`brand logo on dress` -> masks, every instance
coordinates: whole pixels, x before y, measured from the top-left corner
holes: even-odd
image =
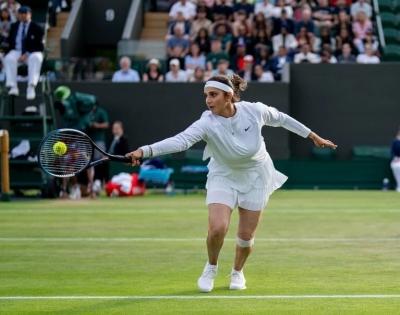
[[[246,132],[249,130],[250,126],[249,126],[243,130],[245,131]]]

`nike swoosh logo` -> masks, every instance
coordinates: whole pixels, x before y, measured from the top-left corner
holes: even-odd
[[[245,131],[246,132],[249,130],[250,126],[249,126],[243,130]]]

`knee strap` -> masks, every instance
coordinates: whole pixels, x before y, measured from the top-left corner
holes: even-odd
[[[253,238],[249,240],[244,240],[238,237],[237,238],[237,245],[240,247],[245,248],[252,247],[254,244],[254,238]]]

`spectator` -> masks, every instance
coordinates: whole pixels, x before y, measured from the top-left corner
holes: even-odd
[[[353,55],[358,53],[353,42],[353,40],[348,31],[346,28],[342,28],[340,31],[338,36],[336,36],[336,49],[337,53],[340,53],[343,45],[346,43],[347,43],[351,46]]]
[[[266,71],[271,69],[270,51],[268,47],[266,46],[259,46],[259,47],[256,51],[256,64],[261,65],[264,70]]]
[[[345,2],[348,0],[337,0],[335,5],[330,4],[332,5],[330,6],[334,8],[334,19],[336,20],[337,17],[340,12],[344,11],[347,14],[345,15],[350,15],[350,10],[349,5]]]
[[[226,59],[220,59],[218,62],[217,69],[216,69],[212,72],[211,76],[216,76],[221,75],[230,77],[235,73],[230,69],[229,68],[229,61]]]
[[[255,78],[253,72],[253,63],[254,59],[252,55],[246,55],[244,58],[244,65],[243,70],[239,71],[238,74],[241,77],[247,81],[253,81]]]
[[[339,54],[338,61],[340,63],[355,63],[356,61],[356,57],[352,54],[352,50],[350,44],[346,43],[342,45],[342,52],[340,56]]]
[[[167,40],[174,36],[175,31],[175,27],[180,27],[183,32],[183,36],[185,39],[189,39],[190,32],[191,26],[190,22],[186,20],[185,19],[182,12],[178,10],[176,19],[170,23],[167,34],[166,39]]]
[[[258,64],[254,66],[254,81],[261,82],[274,82],[274,77],[272,72],[270,71],[264,71],[263,67],[259,64]]]
[[[275,18],[274,20],[274,24],[273,29],[274,27],[274,34],[277,34],[281,32],[281,29],[282,25],[285,25],[287,29],[288,32],[293,34],[295,31],[295,27],[294,23],[292,19],[288,18],[287,12],[286,10],[282,10],[281,16],[279,18]]]
[[[44,33],[42,28],[37,24],[31,20],[32,15],[30,7],[26,6],[21,6],[18,11],[18,17],[19,21],[12,24],[10,32],[8,45],[10,50],[4,59],[4,65],[6,76],[6,86],[10,88],[9,95],[19,95],[19,92],[17,84],[17,73],[18,63],[26,63],[28,66],[28,84],[26,97],[28,100],[32,100],[36,98],[35,88],[39,80],[41,68],[43,60],[43,49],[44,51],[43,39]]]
[[[391,153],[392,157],[391,164],[390,164],[396,183],[396,191],[400,193],[400,129],[397,133],[396,137],[392,143],[391,148]]]
[[[160,63],[158,59],[153,58],[148,62],[146,71],[143,75],[143,82],[161,82],[164,80],[164,76],[160,70]]]
[[[305,27],[308,34],[309,33],[314,34],[315,28],[314,22],[312,19],[312,10],[307,7],[302,10],[301,20],[296,24],[296,29],[295,34],[297,35],[300,31],[301,28]]]
[[[313,34],[308,32],[307,31],[306,27],[302,26],[300,30],[296,37],[296,38],[298,45],[298,46],[302,46],[304,44],[308,44],[314,49],[311,49],[315,51],[319,49],[319,43],[316,43],[317,41]]]
[[[176,46],[172,48],[171,54],[167,60],[167,64],[169,65],[169,61],[173,59],[178,59],[180,63],[180,68],[183,69],[184,67],[184,62],[185,52],[183,47],[179,45]],[[168,69],[169,71],[169,68]]]
[[[218,16],[223,15],[227,20],[231,20],[230,19],[233,14],[233,10],[231,1],[225,0],[216,0],[213,10],[214,14],[214,20],[216,20],[216,16]]]
[[[181,57],[183,58],[188,52],[190,43],[188,39],[186,38],[185,38],[183,30],[179,25],[176,25],[174,29],[174,35],[169,38],[167,42],[167,53],[169,57],[174,56],[173,51],[173,50],[176,46],[180,46],[182,49]],[[177,57],[176,54],[175,57]]]
[[[329,48],[325,48],[321,51],[320,58],[320,63],[324,63],[335,64],[337,63],[337,59],[332,54],[330,49]]]
[[[248,24],[248,20],[246,18],[246,12],[243,10],[239,11],[233,16],[235,16],[234,20],[232,24],[232,33],[235,37],[239,35],[239,28],[244,28],[246,33],[250,30],[251,26],[251,25]]]
[[[187,80],[187,76],[186,72],[180,69],[180,63],[178,59],[171,59],[169,63],[170,67],[170,71],[166,73],[166,82],[186,82]]]
[[[295,55],[294,58],[294,63],[318,63],[320,62],[320,58],[315,54],[311,52],[311,49],[309,44],[303,44],[301,47],[300,52]]]
[[[138,73],[135,69],[131,69],[131,61],[129,57],[126,56],[122,56],[120,60],[120,70],[116,71],[113,76],[112,78],[112,82],[140,82],[140,78]]]
[[[260,12],[254,16],[252,26],[252,32],[254,36],[259,30],[265,30],[266,32],[267,25],[267,21],[264,15]]]
[[[272,51],[273,46],[273,42],[271,40],[269,35],[265,29],[261,29],[259,30],[258,30],[253,39],[253,46],[251,50],[249,49],[248,48],[248,53],[254,53],[253,48],[256,50],[257,48],[261,46],[266,46],[270,48]]]
[[[205,69],[204,69],[200,67],[196,67],[192,75],[190,76],[189,81],[190,82],[205,82]]]
[[[339,34],[341,29],[344,28],[346,28],[351,35],[352,33],[352,26],[351,19],[350,15],[345,12],[347,11],[342,10],[341,11],[340,10],[336,16],[335,14],[334,28],[334,32],[337,36]]]
[[[190,47],[190,52],[189,54],[185,56],[185,70],[189,73],[187,74],[193,73],[195,68],[198,67],[205,69],[206,65],[206,59],[204,55],[200,51],[200,49],[197,43],[192,43]]]
[[[215,24],[214,33],[212,39],[218,39],[220,40],[222,45],[222,49],[225,53],[229,54],[231,48],[232,42],[232,34],[229,32],[228,27],[226,23]]]
[[[280,81],[282,77],[282,72],[285,64],[290,64],[291,60],[287,52],[287,50],[285,46],[280,46],[278,50],[278,52],[276,56],[272,58],[271,62],[271,66],[272,70],[274,73],[275,80]]]
[[[245,49],[250,51],[253,47],[253,40],[251,36],[249,36],[246,25],[242,25],[238,27],[238,34],[232,38],[231,53],[231,54],[237,51],[237,46],[241,46],[245,47]]]
[[[243,70],[244,64],[244,58],[246,54],[246,47],[242,44],[238,45],[237,44],[235,52],[232,57],[231,60],[232,69],[236,72]]]
[[[379,46],[379,43],[377,39],[373,34],[372,30],[368,30],[364,39],[360,41],[356,41],[357,46],[356,46],[360,54],[365,52],[365,46],[366,44],[370,44],[375,54],[376,54],[380,51],[378,50]]]
[[[198,9],[197,13],[196,18],[192,23],[190,34],[190,37],[193,41],[197,37],[200,30],[204,28],[210,32],[212,23],[206,16],[207,13],[205,8],[202,7]]]
[[[331,36],[331,29],[325,26],[320,28],[320,35],[318,39],[318,49],[315,51],[322,51],[323,46],[327,45],[328,47],[329,45],[330,49],[335,49],[335,43],[334,39]]]
[[[257,16],[258,13],[262,13],[266,19],[268,19],[272,17],[274,13],[274,5],[271,4],[269,0],[262,0],[262,2],[260,2],[256,3],[254,12]]]
[[[191,2],[187,0],[177,0],[172,6],[169,13],[169,16],[171,20],[176,20],[178,12],[182,12],[183,16],[184,16],[185,20],[191,20],[195,17],[196,13],[196,5],[195,5]]]
[[[18,12],[21,7],[20,3],[14,0],[6,0],[1,4],[0,8],[1,10],[3,9],[7,9],[9,12],[10,17],[12,22],[16,22],[18,19],[19,12]]]
[[[330,28],[332,27],[334,18],[334,9],[330,7],[329,6],[328,0],[318,0],[318,5],[314,10],[313,16],[315,23],[315,25],[319,28],[323,26]]]
[[[366,36],[367,32],[371,31],[372,33],[372,24],[365,13],[366,12],[360,11],[359,11],[356,16],[355,20],[353,23],[354,42],[356,46],[360,45],[360,41],[362,41]]]
[[[8,39],[10,31],[11,25],[11,20],[10,15],[8,9],[4,8],[0,10],[0,50],[4,50],[8,48]]]
[[[293,34],[288,33],[286,25],[282,25],[280,34],[273,36],[272,40],[273,48],[274,53],[278,52],[279,48],[279,47],[283,46],[289,51],[296,49],[298,45],[296,39]]]
[[[220,40],[218,39],[213,39],[211,42],[211,52],[207,55],[206,59],[207,63],[207,69],[210,70],[215,69],[220,59],[230,60],[229,59],[229,55],[225,52],[222,49],[222,45]]]
[[[124,131],[123,124],[122,122],[117,120],[112,125],[112,129],[113,139],[109,145],[108,148],[107,152],[114,155],[124,155],[129,152],[129,147],[127,138],[124,135]]]
[[[238,11],[244,11],[246,14],[246,18],[252,19],[254,11],[254,6],[250,3],[249,2],[251,1],[245,0],[236,0],[236,2],[233,7],[233,11],[235,15]]]
[[[372,47],[371,44],[366,44],[365,47],[365,51],[363,54],[359,54],[356,59],[357,63],[368,64],[376,64],[380,63],[380,59],[375,55]]]
[[[365,0],[359,0],[357,1],[351,5],[351,16],[354,18],[356,18],[358,13],[360,12],[364,12],[367,18],[371,18],[372,16],[372,8],[370,4]]]
[[[292,19],[293,17],[293,8],[285,3],[285,0],[277,0],[275,4],[275,7],[273,13],[273,17],[278,18],[280,18],[282,15],[282,10],[285,10],[287,14],[287,18]]]
[[[206,56],[210,51],[210,42],[208,30],[205,28],[201,28],[198,33],[197,37],[195,38],[194,42],[198,44],[200,51],[200,52],[205,54]]]

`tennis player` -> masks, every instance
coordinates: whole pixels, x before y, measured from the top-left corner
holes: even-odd
[[[262,211],[265,207],[271,193],[280,187],[287,180],[286,176],[276,170],[266,149],[261,130],[264,125],[276,127],[282,127],[305,138],[310,138],[317,147],[326,147],[334,149],[338,147],[332,142],[322,138],[301,123],[286,114],[279,111],[262,103],[252,103],[240,100],[240,92],[246,90],[247,82],[238,76],[234,75],[230,78],[223,76],[214,76],[205,83],[204,91],[208,110],[203,113],[201,117],[185,130],[175,136],[150,145],[143,146],[134,151],[127,154],[132,160],[133,165],[139,164],[139,159],[163,155],[186,150],[196,143],[202,140],[206,142],[203,159],[211,158],[208,165],[209,171],[206,186],[207,192],[206,201],[209,212],[209,219],[207,243],[208,255],[208,260],[198,281],[198,287],[201,292],[210,292],[213,288],[218,266],[218,257],[228,230],[232,210],[237,207],[239,212],[236,251],[229,288],[233,290],[241,290],[246,288],[246,282],[243,272],[243,267],[253,247],[256,228]]]

